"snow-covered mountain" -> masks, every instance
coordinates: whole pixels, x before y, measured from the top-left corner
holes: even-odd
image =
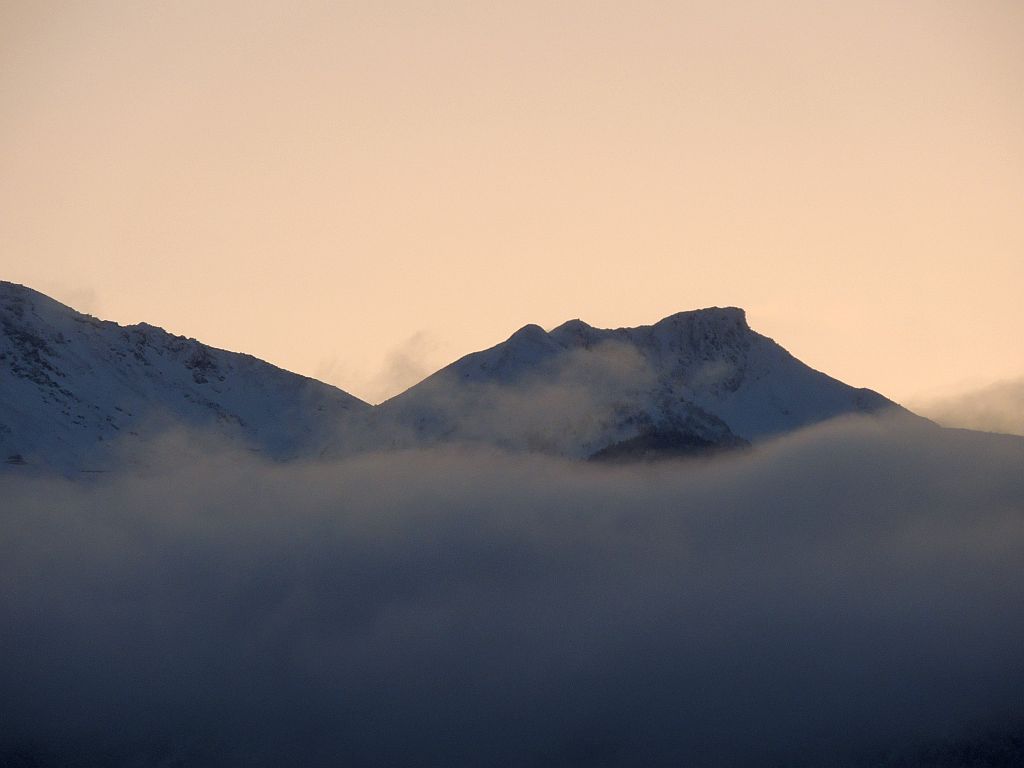
[[[67,472],[108,469],[129,457],[139,442],[172,426],[198,428],[279,459],[458,443],[546,453],[577,458],[610,458],[683,454],[733,448],[845,414],[893,410],[916,418],[876,392],[851,387],[803,364],[775,342],[751,330],[740,308],[714,308],[678,313],[651,326],[603,330],[574,319],[548,332],[530,324],[499,345],[464,357],[375,408],[334,387],[283,370],[248,355],[219,350],[146,324],[122,326],[85,315],[24,286],[0,282],[0,462],[57,468]]]
[[[251,356],[217,349],[146,324],[121,326],[82,314],[32,289],[0,281],[0,462],[46,466],[66,471],[106,469],[130,454],[134,443],[171,425],[201,428],[277,458],[314,455],[333,442],[347,420],[371,406],[334,387],[283,370]]]
[[[894,410],[911,415],[875,391],[853,388],[805,365],[772,340],[751,330],[741,308],[711,308],[674,314],[651,326],[603,330],[574,319],[548,332],[533,324],[524,327],[496,347],[466,356],[377,408],[374,416],[382,425],[375,431],[400,444],[446,441],[493,442],[512,448],[536,449],[580,457],[607,457],[662,452],[683,452],[741,445],[846,414]]]

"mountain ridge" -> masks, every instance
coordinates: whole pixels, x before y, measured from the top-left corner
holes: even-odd
[[[50,464],[67,469],[115,464],[114,448],[171,426],[203,429],[278,459],[344,455],[356,452],[458,443],[546,453],[575,458],[621,458],[700,453],[735,448],[848,413],[909,412],[872,390],[854,388],[805,365],[774,341],[752,330],[741,307],[713,307],[682,311],[647,326],[600,329],[574,318],[548,330],[528,323],[499,344],[462,357],[375,407],[331,385],[281,369],[248,354],[218,349],[144,322],[126,326],[85,315],[31,288],[0,281],[0,461]]]
[[[896,403],[869,389],[854,388],[804,364],[771,339],[750,329],[745,311],[737,307],[712,307],[678,312],[648,326],[600,329],[574,318],[548,331],[528,324],[494,347],[466,355],[376,407],[391,418],[391,434],[404,427],[408,444],[457,441],[476,442],[487,437],[477,429],[482,422],[498,432],[501,445],[522,449],[546,444],[556,452],[586,458],[615,445],[702,445],[722,447],[751,443],[845,414],[889,411],[912,415]],[[564,419],[561,409],[582,405],[581,412]],[[545,414],[544,403],[554,401],[555,407]]]
[[[35,290],[12,283],[0,282],[0,460],[53,465],[63,469],[87,467],[99,469],[116,464],[112,443],[126,444],[174,426],[208,430],[277,458],[293,458],[314,452],[314,442],[329,443],[335,424],[369,405],[335,387],[284,370],[250,355],[215,348],[146,323],[123,326],[81,313]]]

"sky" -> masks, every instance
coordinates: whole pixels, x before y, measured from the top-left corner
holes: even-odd
[[[745,307],[750,324],[816,368],[905,402],[948,395],[1024,376],[1024,51],[1024,5],[1015,1],[938,2],[530,2],[59,2],[6,0],[0,11],[0,277],[31,286],[81,310],[122,323],[145,321],[324,380],[375,403],[463,354],[498,343],[527,322],[549,328],[576,316],[603,328],[645,324],[677,311],[712,305]]]

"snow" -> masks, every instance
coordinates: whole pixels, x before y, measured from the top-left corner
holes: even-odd
[[[104,470],[115,463],[113,443],[123,452],[130,449],[124,445],[175,424],[200,428],[281,459],[313,454],[330,444],[343,421],[370,406],[334,387],[283,370],[248,355],[217,349],[144,323],[125,327],[80,313],[26,287],[0,281],[0,461],[19,456],[30,465],[41,464],[67,470]]]
[[[571,320],[546,333],[534,325],[523,327],[502,344],[464,357],[379,407],[392,437],[404,428],[405,442],[482,441],[524,449],[544,448],[570,456],[588,456],[616,443],[644,438],[646,443],[662,441],[666,432],[720,446],[754,442],[845,414],[901,410],[895,403],[870,390],[855,389],[802,363],[772,340],[749,329],[743,309],[714,307],[674,314],[651,326],[605,330],[592,327],[579,319]]]
[[[132,443],[177,425],[198,429],[280,459],[457,442],[577,457],[623,454],[625,446],[735,447],[842,415],[903,409],[873,391],[853,388],[800,362],[774,341],[750,329],[742,308],[716,307],[674,314],[651,326],[599,330],[575,318],[548,332],[536,325],[526,325],[500,344],[464,357],[376,408],[336,388],[283,370],[248,355],[220,350],[144,323],[125,327],[80,313],[28,288],[0,281],[0,462],[54,467],[69,472],[107,469],[131,453]]]

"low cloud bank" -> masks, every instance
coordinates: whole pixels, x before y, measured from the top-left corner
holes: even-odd
[[[1019,435],[1024,435],[1024,378],[1002,382],[955,397],[921,404],[916,411],[946,426]]]
[[[749,451],[705,461],[610,468],[535,457],[436,450],[360,457],[328,464],[276,465],[223,449],[151,470],[84,483],[0,474],[0,764],[145,766],[376,765],[659,766],[904,764],[949,739],[975,739],[1020,728],[1024,682],[1024,441],[862,419],[828,424]]]

